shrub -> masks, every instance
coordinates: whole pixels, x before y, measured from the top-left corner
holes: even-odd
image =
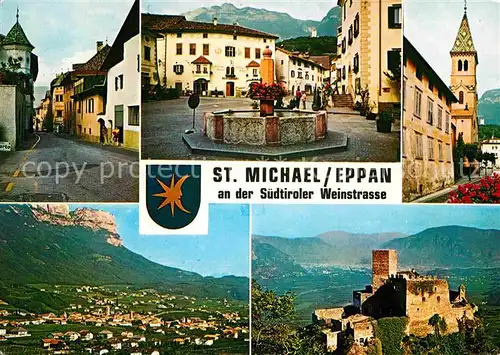
[[[478,183],[469,183],[458,186],[457,190],[449,192],[448,203],[472,203],[495,204],[500,203],[500,174],[495,174],[492,176],[483,177]]]
[[[382,345],[383,355],[402,355],[403,353],[401,346],[408,321],[406,317],[390,317],[386,318],[382,318],[377,321],[377,325],[375,328],[375,336],[381,341]]]

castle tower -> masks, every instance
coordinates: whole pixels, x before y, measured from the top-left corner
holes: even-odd
[[[1,42],[1,46],[3,51],[0,56],[0,62],[3,62],[7,64],[9,58],[19,60],[20,66],[19,71],[27,74],[31,73],[32,64],[31,62],[32,58],[31,54],[34,48],[28,39],[22,27],[19,22],[19,9],[17,9],[16,22],[5,37]]]
[[[385,281],[392,275],[396,276],[398,267],[397,266],[398,262],[397,251],[392,249],[388,250],[372,250],[372,287],[374,292],[385,283]]]
[[[459,100],[459,102],[452,104],[452,120],[456,127],[456,136],[458,137],[459,133],[463,133],[463,138],[465,143],[473,143],[478,141],[478,126],[477,103],[478,102],[476,73],[478,62],[478,56],[474,45],[467,15],[467,5],[465,3],[463,16],[453,48],[450,52],[452,65],[450,87],[451,90]]]

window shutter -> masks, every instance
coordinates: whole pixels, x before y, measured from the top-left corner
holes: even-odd
[[[388,8],[388,26],[389,28],[393,28],[395,27],[394,16],[395,16],[394,11],[395,10],[394,7],[390,6]]]

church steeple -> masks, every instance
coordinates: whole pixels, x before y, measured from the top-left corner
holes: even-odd
[[[472,37],[467,15],[467,4],[465,0],[464,7],[464,14],[458,31],[457,36],[452,49],[450,53],[452,54],[465,53],[472,53],[476,54],[476,62],[477,60],[477,54]]]

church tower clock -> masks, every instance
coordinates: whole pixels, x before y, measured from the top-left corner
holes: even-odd
[[[461,132],[465,143],[473,143],[478,141],[478,120],[477,105],[478,101],[476,71],[478,63],[478,56],[474,45],[467,15],[467,5],[465,2],[464,13],[453,48],[450,52],[452,65],[450,89],[458,99],[458,103],[452,104],[452,120],[455,125],[457,138]]]

